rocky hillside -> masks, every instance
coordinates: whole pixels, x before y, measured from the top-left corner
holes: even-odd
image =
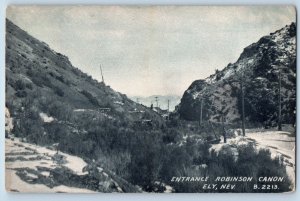
[[[92,116],[101,121],[105,121],[109,119],[132,124],[145,119],[152,120],[154,126],[159,125],[161,122],[159,115],[145,107],[129,99],[125,95],[115,91],[108,86],[95,80],[90,76],[73,67],[67,57],[54,51],[46,44],[32,37],[8,20],[6,20],[6,105],[12,115],[16,120],[21,118],[20,114],[30,116],[37,115],[36,119],[42,114],[52,118],[58,121],[67,120],[71,122],[76,118],[80,118],[84,115]]]
[[[241,86],[243,85],[245,97],[245,109],[246,123],[261,123],[266,126],[272,126],[276,123],[278,114],[279,90],[279,80],[281,80],[282,123],[294,123],[295,119],[294,110],[295,110],[296,84],[296,24],[292,23],[275,32],[263,37],[258,41],[245,48],[239,58],[235,63],[230,63],[221,71],[217,70],[213,75],[203,80],[195,80],[185,92],[176,110],[179,114],[181,118],[188,120],[199,120],[201,104],[202,99],[203,116],[204,120],[221,121],[221,115],[225,115],[225,120],[230,123],[238,123],[241,119],[242,104],[241,93]]]
[[[128,170],[132,156],[135,152],[135,148],[130,149],[133,145],[141,143],[136,138],[135,132],[144,131],[146,136],[151,131],[159,128],[164,125],[164,120],[158,113],[146,107],[131,100],[125,95],[114,90],[105,83],[100,83],[73,66],[66,56],[56,52],[47,45],[31,36],[10,21],[6,19],[6,138],[18,139],[22,142],[39,145],[43,147],[54,146],[59,151],[78,156],[88,161],[96,161],[105,169],[106,173],[110,172],[114,181],[118,180],[117,184],[121,182],[130,184],[134,170]],[[99,189],[106,193],[112,191]],[[121,177],[113,177],[115,173]],[[134,163],[131,168],[135,168]]]

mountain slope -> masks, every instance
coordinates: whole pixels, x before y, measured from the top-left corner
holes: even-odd
[[[131,100],[125,95],[118,92],[112,89],[108,86],[95,80],[90,76],[73,67],[67,57],[54,51],[46,44],[34,38],[11,22],[12,21],[6,20],[6,105],[16,125],[15,132],[20,128],[22,123],[20,119],[28,118],[37,123],[52,123],[50,122],[45,122],[45,117],[52,119],[56,122],[65,123],[72,127],[75,123],[80,127],[76,121],[82,120],[83,116],[94,121],[104,122],[105,121],[112,121],[116,123],[125,124],[129,127],[135,126],[137,122],[141,122],[144,120],[152,120],[152,127],[158,127],[163,123],[162,118],[158,114],[146,107]]]
[[[78,156],[86,161],[94,161],[102,166],[111,179],[120,185],[129,186],[129,189],[122,189],[122,191],[138,191],[136,187],[131,188],[129,179],[134,172],[126,169],[130,165],[131,155],[136,152],[130,145],[139,144],[143,139],[143,135],[151,135],[152,130],[158,129],[165,124],[163,118],[158,114],[150,109],[127,98],[127,96],[116,91],[105,84],[98,82],[72,65],[66,56],[56,52],[47,45],[31,36],[10,21],[6,19],[6,111],[7,129],[6,137],[13,139],[17,137],[20,141],[41,146],[53,147],[62,152]],[[67,170],[61,169],[59,174],[69,174]],[[110,192],[110,190],[95,189],[99,191]],[[73,178],[78,177],[69,173]],[[129,167],[135,168],[134,164]]]
[[[22,108],[27,104],[34,105],[35,112],[42,112],[59,120],[61,120],[60,116],[76,116],[80,113],[92,113],[102,120],[109,119],[113,119],[121,121],[125,120],[131,122],[139,121],[143,119],[150,119],[159,124],[161,120],[159,115],[145,107],[130,100],[125,95],[115,91],[103,83],[100,83],[78,69],[73,67],[67,57],[54,51],[46,44],[32,37],[8,20],[6,22],[7,29],[6,40],[6,104],[13,116],[20,115]],[[64,110],[63,115],[58,109]]]
[[[295,123],[295,117],[294,113],[295,107],[296,79],[296,25],[293,23],[277,31],[261,38],[258,42],[252,44],[246,47],[236,62],[232,64],[228,64],[223,70],[219,71],[204,80],[195,80],[185,92],[177,109],[181,118],[188,120],[199,120],[201,104],[202,99],[203,116],[204,120],[221,121],[221,116],[224,115],[226,121],[233,123],[239,122],[241,118],[241,84],[244,84],[245,100],[245,113],[247,122],[256,123],[262,123],[265,125],[274,125],[277,120],[279,95],[279,70],[281,75],[282,121],[285,123]]]

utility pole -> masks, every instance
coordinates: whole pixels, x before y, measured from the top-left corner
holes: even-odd
[[[208,121],[211,127],[217,141],[218,138],[216,134],[213,126],[210,120]]]
[[[227,139],[226,132],[224,123],[225,119],[224,121],[224,116],[222,113],[222,129],[224,141],[225,144],[227,141]]]
[[[169,120],[169,106],[170,100],[168,98],[167,103],[167,120]]]
[[[155,99],[156,103],[156,107],[158,108],[158,97],[156,95]]]
[[[105,84],[104,79],[103,72],[102,71],[102,67],[100,63],[100,68],[102,80],[103,84]]]
[[[278,112],[278,131],[281,131],[282,129],[281,114],[281,70],[279,70],[279,101],[278,105],[279,103]]]
[[[200,115],[199,124],[201,127],[202,123],[203,109],[203,98],[201,98],[200,105]]]
[[[136,98],[136,101],[139,105],[139,98]]]
[[[244,72],[242,73],[241,86],[241,90],[242,106],[242,131],[244,137],[245,135],[245,111],[244,96]]]

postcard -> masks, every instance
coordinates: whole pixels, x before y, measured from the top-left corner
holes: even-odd
[[[296,8],[288,5],[234,6],[105,6],[93,5],[85,6],[67,5],[63,6],[21,5],[8,5],[6,13],[5,71],[6,75],[5,106],[5,182],[7,192],[34,193],[227,193],[283,193],[295,191],[296,109]]]

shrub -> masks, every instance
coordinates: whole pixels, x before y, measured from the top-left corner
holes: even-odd
[[[24,90],[26,86],[24,82],[21,80],[17,80],[15,84],[15,89],[18,90]]]
[[[27,70],[26,73],[29,77],[32,77],[34,74],[33,70],[31,68]]]
[[[30,89],[31,91],[33,88],[33,87],[31,83],[26,83],[26,88]]]
[[[31,78],[32,82],[35,84],[40,87],[46,86],[50,88],[54,87],[53,86],[49,78],[45,73],[39,72],[35,72]]]
[[[168,143],[174,143],[178,142],[181,138],[182,136],[180,132],[176,129],[172,128],[173,129],[167,129],[162,138],[163,142],[167,144]]]
[[[60,81],[60,82],[65,83],[64,77],[61,75],[57,75],[55,78]]]
[[[50,113],[49,114],[49,115],[54,117],[60,120],[69,120],[71,117],[71,113],[72,109],[67,105],[62,102],[53,100],[52,102],[48,102],[48,107],[46,109],[48,110],[44,112]]]
[[[27,96],[27,92],[24,90],[20,90],[16,92],[16,96],[20,98],[28,97]]]
[[[85,90],[81,91],[81,92],[90,102],[91,103],[96,106],[99,106],[99,102],[98,101],[92,94]]]
[[[64,92],[61,88],[57,87],[54,87],[54,92],[59,96],[63,97],[64,96]]]
[[[136,141],[133,144],[131,150],[131,161],[129,165],[130,178],[129,179],[132,183],[140,185],[145,189],[152,181],[156,181],[159,177],[159,174],[161,169],[164,157],[164,152],[161,139],[160,138],[159,133],[155,132],[138,132],[136,137],[137,137]]]

